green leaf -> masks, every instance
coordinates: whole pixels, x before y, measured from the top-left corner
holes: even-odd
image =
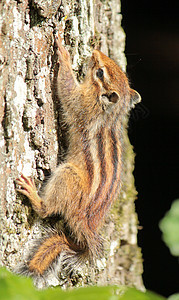
[[[51,289],[44,291],[44,299],[59,300],[59,299],[68,300],[123,300],[164,300],[165,298],[149,291],[145,292],[142,292],[133,288],[129,288],[125,286],[114,286],[100,287],[95,286],[91,287],[79,288],[68,291],[62,291],[58,289],[60,288]]]
[[[5,300],[57,300],[61,299],[66,300],[125,300],[163,300],[164,298],[155,294],[151,292],[142,292],[137,290],[133,288],[129,288],[125,286],[115,286],[99,287],[95,286],[82,288],[75,288],[71,290],[64,291],[59,287],[51,288],[41,291],[36,290],[32,283],[31,279],[15,275],[3,268],[0,268],[0,299]]]
[[[179,300],[179,294],[177,293],[178,294],[174,294],[169,297],[168,300]]]
[[[60,291],[63,293],[63,297],[60,299],[67,300],[114,300],[118,300],[120,296],[116,295],[116,290],[119,293],[125,289],[122,287],[115,287],[111,286],[105,287],[101,287],[91,286],[93,287],[76,288],[72,290],[64,291]],[[59,292],[59,288],[49,290],[45,291],[45,297],[47,297],[43,299],[48,299],[59,300],[59,296],[60,296]]]
[[[165,298],[154,293],[149,291],[143,292],[140,291],[135,289],[136,288],[129,288],[124,294],[123,296],[118,299],[123,300],[164,300]]]
[[[164,241],[167,245],[169,248],[172,255],[179,256],[179,199],[178,199],[174,201],[170,209],[161,221],[160,220],[159,226],[163,234],[162,237]]]
[[[38,294],[38,293],[34,288],[31,279],[18,276],[13,274],[9,272],[4,268],[0,268],[0,291],[1,299],[14,300],[34,300],[39,299]]]

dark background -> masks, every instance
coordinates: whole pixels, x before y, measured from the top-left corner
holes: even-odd
[[[144,271],[143,278],[145,287],[167,297],[168,296],[179,291],[179,268],[178,259],[170,254],[169,250],[162,240],[158,223],[170,207],[173,200],[179,198],[178,179],[178,171],[179,161],[177,160],[179,151],[178,144],[179,92],[179,9],[178,7],[179,1],[152,0],[148,1],[142,0],[122,0],[122,11],[123,19],[122,24],[126,34],[126,55],[128,63],[127,71],[132,87],[136,89],[142,96],[142,104],[137,105],[131,115],[129,126],[129,135],[136,154],[136,164],[134,173],[138,194],[138,200],[136,200],[136,207],[140,224],[143,228],[138,235],[139,244],[142,248],[144,263]]]

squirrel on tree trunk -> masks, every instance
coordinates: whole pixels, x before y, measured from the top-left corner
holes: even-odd
[[[33,180],[22,175],[17,180],[17,184],[21,187],[17,190],[27,196],[38,215],[43,218],[54,215],[62,215],[69,228],[69,236],[62,232],[53,232],[47,236],[31,255],[30,260],[26,263],[25,268],[30,274],[43,276],[49,268],[61,256],[61,266],[71,271],[87,261],[92,262],[102,254],[103,248],[102,239],[99,235],[99,230],[103,223],[105,216],[117,194],[119,193],[121,185],[122,156],[123,146],[123,130],[122,125],[125,117],[136,103],[140,102],[140,95],[130,87],[126,75],[115,62],[98,50],[93,51],[86,77],[81,85],[76,79],[71,66],[69,53],[62,44],[60,37],[56,37],[57,53],[60,67],[58,73],[57,82],[58,96],[61,102],[65,120],[69,127],[69,147],[65,161],[58,166],[46,185],[41,198],[38,194]]]

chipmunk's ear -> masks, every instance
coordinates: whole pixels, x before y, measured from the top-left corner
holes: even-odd
[[[138,103],[141,102],[141,98],[140,94],[136,91],[132,89],[130,89],[130,97],[131,95],[130,102],[130,106],[133,108],[136,106],[134,105]]]

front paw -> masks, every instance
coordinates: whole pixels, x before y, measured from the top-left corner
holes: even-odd
[[[33,201],[34,197],[37,197],[37,192],[36,187],[34,181],[33,179],[32,181],[32,179],[21,174],[20,178],[18,178],[16,179],[16,183],[22,188],[18,189],[17,190],[17,191],[28,197],[31,201],[32,199]]]
[[[68,51],[62,44],[62,40],[60,36],[61,35],[55,35],[55,42],[57,46],[57,52],[58,58],[60,63],[64,61],[65,61],[69,62],[70,60],[70,55]]]

